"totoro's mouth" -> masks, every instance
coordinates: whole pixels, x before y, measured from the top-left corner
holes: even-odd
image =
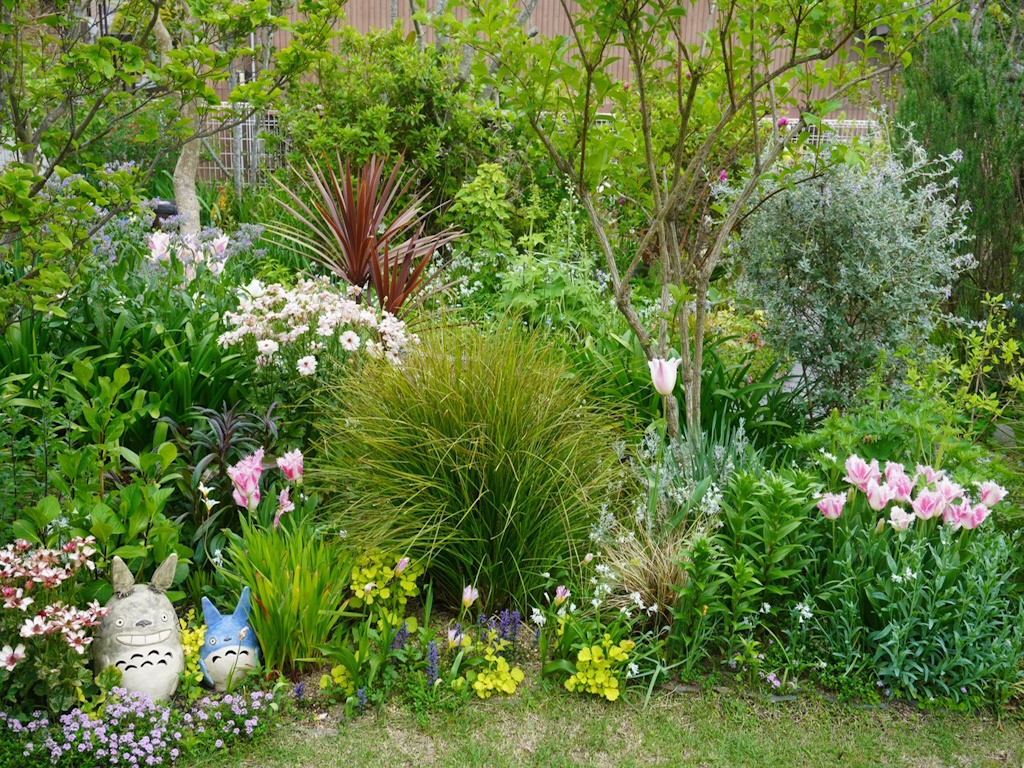
[[[167,629],[143,634],[120,634],[116,635],[116,640],[123,645],[134,646],[147,646],[162,643],[171,637],[172,629]]]

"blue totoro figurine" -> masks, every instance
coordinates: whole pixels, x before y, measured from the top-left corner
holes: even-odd
[[[227,691],[229,681],[239,682],[257,665],[260,651],[258,643],[249,621],[251,606],[250,589],[244,587],[234,613],[222,615],[207,597],[201,598],[206,631],[204,643],[199,652],[200,667],[206,683],[219,692]]]

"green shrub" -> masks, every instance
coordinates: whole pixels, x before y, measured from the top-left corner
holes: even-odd
[[[451,199],[479,161],[493,156],[494,133],[485,129],[484,118],[492,111],[486,103],[478,105],[469,90],[461,89],[430,48],[423,53],[397,29],[361,34],[351,27],[345,27],[336,40],[336,54],[320,62],[312,78],[292,85],[280,105],[281,135],[289,138],[289,158],[301,168],[308,158],[348,156],[357,167],[371,155],[390,156],[402,154],[431,181],[440,201]]]
[[[427,333],[403,366],[365,366],[331,388],[321,403],[324,456],[309,474],[326,492],[326,507],[336,524],[364,547],[402,553],[427,561],[438,596],[457,606],[465,584],[477,584],[485,606],[500,607],[510,600],[523,607],[544,588],[542,573],[561,565],[571,567],[586,541],[592,520],[619,472],[613,445],[617,434],[615,412],[589,398],[587,382],[572,375],[566,362],[539,338],[516,330],[445,328]]]
[[[242,535],[231,534],[224,565],[227,581],[237,590],[249,585],[252,596],[250,622],[262,648],[264,667],[285,674],[321,656],[321,649],[330,639],[340,619],[340,610],[349,582],[351,560],[347,552],[302,521],[290,524],[287,520],[276,529],[251,525],[244,518],[241,522]]]
[[[964,207],[959,206],[951,159],[943,156],[931,162],[921,148],[914,146],[908,166],[881,152],[864,169],[842,166],[809,183],[785,191],[769,186],[764,203],[744,226],[740,242],[743,268],[742,291],[766,311],[766,340],[802,364],[807,398],[814,414],[821,416],[834,407],[845,407],[867,381],[881,353],[905,347],[919,356],[941,316],[941,305],[958,276],[971,266],[970,257],[961,257],[956,249],[966,238]]]

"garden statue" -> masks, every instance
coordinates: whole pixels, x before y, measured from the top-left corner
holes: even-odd
[[[184,667],[184,658],[180,628],[173,606],[164,592],[171,586],[177,563],[177,554],[171,554],[156,570],[147,588],[137,587],[132,573],[119,557],[114,557],[111,566],[111,578],[114,594],[105,606],[110,610],[102,621],[95,641],[94,666],[97,674],[112,665],[122,672],[121,685],[129,691],[147,693],[154,701],[168,699],[174,694]]]
[[[244,587],[234,613],[222,615],[208,598],[202,597],[203,614],[206,627],[205,641],[200,651],[200,667],[204,675],[205,682],[219,692],[226,691],[230,681],[242,678],[257,665],[260,649],[249,622],[251,606],[249,587]]]

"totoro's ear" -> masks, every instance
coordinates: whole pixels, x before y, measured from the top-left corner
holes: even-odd
[[[177,563],[177,557],[176,553],[172,553],[159,567],[153,576],[148,587],[153,591],[159,593],[164,593],[172,585]]]
[[[120,597],[126,597],[132,593],[135,584],[133,575],[121,558],[116,556],[112,559],[111,566],[111,582],[114,592]]]
[[[221,618],[221,614],[216,607],[208,597],[204,596],[200,599],[204,618],[204,622],[208,628],[213,626],[219,622]]]
[[[234,618],[238,619],[244,622],[248,620],[251,606],[251,599],[250,590],[248,586],[243,588],[236,608],[233,614]]]

